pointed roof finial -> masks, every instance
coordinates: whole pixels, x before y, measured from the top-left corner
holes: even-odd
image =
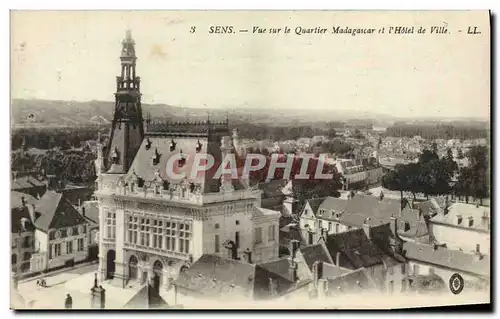
[[[130,28],[127,28],[126,33],[126,39],[127,41],[131,41],[132,39],[132,32]]]

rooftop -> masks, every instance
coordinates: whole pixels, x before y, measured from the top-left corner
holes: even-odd
[[[453,203],[449,208],[447,214],[438,214],[429,220],[432,222],[442,223],[456,226],[466,228],[486,231],[490,231],[490,207],[478,206],[472,204],[460,203]]]
[[[490,257],[486,255],[478,255],[435,245],[429,245],[411,242],[405,242],[403,246],[403,254],[405,258],[431,264],[453,269],[457,269],[469,273],[488,278],[490,277]]]

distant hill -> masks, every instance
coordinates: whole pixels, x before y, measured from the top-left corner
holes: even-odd
[[[288,110],[264,108],[255,109],[247,107],[241,107],[226,109],[214,109],[181,107],[164,104],[143,104],[143,115],[145,116],[149,113],[153,119],[160,119],[174,121],[205,121],[209,112],[211,120],[223,120],[228,116],[230,121],[235,124],[243,122],[258,124],[266,124],[275,126],[288,125],[308,125],[318,123],[347,121],[379,123],[386,123],[390,125],[396,121],[407,121],[408,119],[397,118],[390,115],[371,112],[361,112],[353,110],[318,110],[305,108],[300,110]],[[87,101],[83,102],[29,99],[13,99],[11,106],[11,122],[13,127],[53,127],[82,126],[100,124],[105,125],[111,123],[114,106],[114,102],[108,101]]]
[[[279,125],[306,124],[329,121],[339,121],[351,119],[363,119],[368,120],[378,118],[388,119],[387,115],[375,114],[341,110],[332,110],[327,112],[319,110],[285,110],[241,108],[227,109],[214,109],[181,107],[164,104],[143,104],[143,115],[151,114],[153,119],[167,119],[173,121],[182,121],[189,120],[193,121],[206,120],[209,112],[212,120],[224,120],[227,115],[232,122],[246,122]],[[112,119],[114,102],[108,101],[90,101],[84,102],[66,101],[13,99],[11,106],[11,118],[13,126],[68,126],[98,124],[108,124]]]

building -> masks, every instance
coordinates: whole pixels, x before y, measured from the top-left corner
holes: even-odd
[[[88,232],[89,236],[88,241],[88,259],[93,260],[98,258],[99,228],[99,210],[98,201],[86,201],[80,208],[80,212],[83,217],[88,221]]]
[[[378,164],[378,153],[375,153],[377,157],[372,157],[353,159],[337,159],[335,162],[335,166],[337,170],[343,177],[343,186],[344,190],[355,189],[363,189],[370,185],[379,183],[383,173],[382,167]]]
[[[215,179],[215,171],[209,170],[193,177],[189,174],[194,165],[188,158],[194,158],[194,154],[208,154],[214,157],[216,163],[221,163],[224,156],[235,150],[227,122],[215,123],[208,121],[201,123],[161,123],[143,119],[141,106],[140,79],[136,73],[135,43],[129,30],[122,43],[121,66],[121,75],[117,77],[116,102],[109,143],[104,151],[99,150],[95,168],[98,173],[96,196],[99,208],[99,281],[112,280],[113,285],[124,288],[130,281],[151,282],[155,289],[168,289],[172,281],[204,255],[216,256],[220,258],[240,258],[247,249],[258,259],[274,259],[278,257],[278,232],[279,212],[257,207],[262,193],[256,188],[248,188],[241,182],[225,175]],[[184,178],[176,178],[167,173],[167,162],[172,163],[176,173],[188,172]]]
[[[490,257],[479,252],[472,253],[451,249],[444,246],[435,244],[431,245],[412,242],[405,242],[403,245],[403,255],[408,261],[407,273],[409,285],[418,291],[424,288],[419,279],[420,278],[432,278],[432,282],[438,283],[436,290],[441,290],[452,294],[448,288],[448,283],[451,277],[456,273],[460,274],[463,277],[465,285],[464,290],[488,290],[491,276],[490,273]],[[425,286],[429,286],[428,282]]]
[[[15,191],[28,194],[36,198],[40,197],[44,194],[47,189],[47,184],[44,180],[40,178],[36,178],[30,175],[19,176],[18,172],[13,172],[11,183],[11,191]]]
[[[252,259],[239,260],[231,259],[209,254],[205,254],[198,259],[187,271],[183,272],[175,282],[176,303],[183,304],[195,303],[203,300],[224,300],[227,302],[261,300],[265,299],[274,298],[283,294],[294,285],[294,280],[268,270],[269,266],[258,263],[252,263]],[[288,263],[285,259],[285,275],[289,275]]]
[[[324,235],[322,238],[336,266],[351,270],[366,269],[378,290],[391,293],[405,291],[407,287],[406,276],[406,261],[402,255],[402,248],[403,242],[397,235],[397,218],[391,218],[390,223],[373,227],[369,224],[365,224],[362,229],[357,229],[341,233],[329,235]]]
[[[16,274],[28,273],[30,269],[30,259],[35,250],[35,237],[34,239],[35,228],[31,216],[34,216],[34,209],[33,205],[36,203],[36,199],[32,196],[27,194],[11,191],[11,271]]]
[[[483,254],[490,255],[490,208],[482,206],[457,202],[453,203],[429,220],[429,230],[434,242],[441,244],[445,244],[449,248],[471,253],[479,252]]]
[[[32,254],[30,271],[35,272],[44,271],[61,267],[68,267],[80,262],[86,261],[88,257],[89,223],[71,203],[62,194],[51,191],[47,191],[42,198],[38,200],[34,209],[35,214],[34,219],[36,247],[36,252]]]
[[[323,230],[330,234],[336,234],[356,229],[361,229],[366,222],[373,226],[387,224],[392,216],[400,216],[401,210],[401,202],[398,200],[387,198],[380,199],[376,197],[364,195],[357,195],[348,199],[344,199],[332,197],[308,200],[300,214],[300,227],[308,244],[311,244],[319,239]]]

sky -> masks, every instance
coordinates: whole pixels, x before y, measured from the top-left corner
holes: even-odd
[[[380,113],[403,117],[469,117],[489,119],[490,107],[490,72],[489,21],[487,12],[325,12],[259,11],[253,12],[153,11],[122,12],[118,11],[26,12],[12,11],[11,16],[11,98],[85,101],[90,100],[113,100],[120,68],[119,54],[126,29],[130,29],[136,42],[137,73],[141,78],[142,103],[164,103],[176,106],[222,108],[259,108],[300,110],[350,110]],[[331,35],[332,27],[373,28],[396,26],[422,26],[429,32],[431,25],[448,27],[447,35],[425,34],[391,35],[387,34],[355,35]],[[248,29],[249,33],[209,34],[209,27],[218,26],[233,26],[235,30]],[[322,27],[329,31],[325,34],[295,34],[296,27],[309,28]],[[281,28],[281,34],[253,34],[252,29],[257,26],[263,28]],[[481,30],[481,35],[468,35],[467,28],[472,25]],[[292,30],[289,34],[282,34],[286,25]],[[196,27],[196,32],[190,33],[191,27]]]

